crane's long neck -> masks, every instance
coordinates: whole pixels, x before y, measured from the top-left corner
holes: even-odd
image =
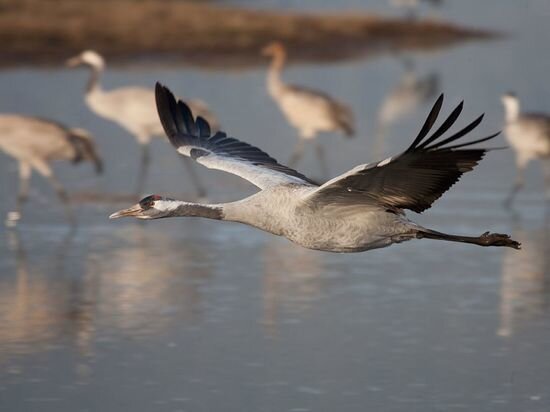
[[[520,104],[518,99],[516,98],[508,98],[504,100],[505,112],[505,119],[507,123],[513,122],[517,120],[520,114]]]
[[[87,83],[86,88],[86,95],[89,95],[96,92],[100,92],[101,88],[100,81],[100,77],[103,71],[103,68],[101,67],[94,66],[90,66],[91,69],[90,76]]]
[[[284,84],[281,78],[281,74],[283,69],[286,57],[283,51],[278,53],[274,55],[274,56],[268,72],[267,82],[268,90],[271,95],[277,95],[283,90]]]
[[[218,220],[225,220],[224,206],[223,204],[217,205],[203,204],[172,200],[156,201],[155,208],[162,212],[162,216],[158,217],[200,217]]]

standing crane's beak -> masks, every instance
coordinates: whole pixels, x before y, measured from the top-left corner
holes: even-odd
[[[97,176],[98,175],[102,174],[104,170],[104,168],[102,160],[98,158],[94,159],[94,165]]]
[[[109,219],[114,219],[124,217],[136,217],[140,215],[143,210],[139,203],[137,204],[132,206],[126,209],[123,209],[114,213],[109,216]]]

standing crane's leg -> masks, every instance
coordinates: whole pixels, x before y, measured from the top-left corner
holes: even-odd
[[[550,159],[544,159],[543,162],[544,177],[545,189],[545,197],[547,202],[550,203]]]
[[[6,226],[12,227],[16,225],[18,220],[20,220],[22,214],[22,210],[23,204],[27,201],[28,197],[32,169],[29,163],[24,161],[19,161],[19,189],[16,202],[16,207],[15,211],[8,212],[5,222]]]
[[[187,173],[190,177],[199,198],[203,198],[206,197],[206,191],[200,180],[190,159],[186,157],[183,157],[182,160]]]
[[[385,151],[385,142],[387,138],[388,132],[388,127],[387,122],[379,121],[376,128],[375,135],[374,143],[372,152],[372,156],[370,158],[371,161],[375,161],[384,157]]]
[[[294,148],[290,158],[288,162],[289,167],[294,168],[295,168],[297,164],[301,159],[303,157],[305,146],[305,139],[303,138],[299,138]]]
[[[48,164],[40,160],[32,160],[31,166],[39,173],[44,177],[45,177],[56,192],[58,197],[65,207],[66,215],[70,224],[74,225],[76,222],[70,204],[69,198],[65,190],[62,185],[57,179],[54,175],[53,172]]]
[[[328,165],[327,165],[325,153],[324,148],[321,143],[317,140],[315,140],[316,151],[321,171],[322,175],[322,178],[326,180],[329,176]]]
[[[517,173],[515,181],[513,186],[508,196],[504,202],[504,206],[507,208],[511,207],[517,193],[523,188],[524,184],[524,172],[528,162],[529,161],[522,158],[517,160],[516,165],[517,163]]]
[[[136,188],[135,192],[138,197],[141,195],[145,185],[149,169],[150,161],[150,152],[149,141],[142,141],[140,138],[141,156],[140,168],[139,170]]]

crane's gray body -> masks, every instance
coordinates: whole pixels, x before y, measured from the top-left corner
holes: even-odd
[[[335,252],[358,252],[382,247],[414,238],[419,226],[407,220],[403,214],[389,213],[380,207],[351,205],[346,207],[316,206],[307,202],[307,198],[319,187],[289,184],[265,189],[252,196],[237,202],[221,205],[223,213],[223,220],[241,222],[258,228],[270,233],[284,237],[306,248]]]
[[[156,99],[159,116],[169,139],[178,152],[209,168],[220,170],[240,176],[258,187],[260,191],[252,196],[235,202],[219,204],[200,204],[164,198],[158,195],[148,196],[132,207],[111,214],[110,219],[131,216],[141,219],[155,219],[181,216],[202,217],[243,223],[286,238],[306,248],[334,252],[359,252],[382,247],[416,238],[427,238],[470,243],[485,246],[505,246],[519,248],[519,244],[506,235],[485,233],[477,238],[444,234],[418,226],[405,218],[404,208],[420,212],[426,209],[466,172],[472,169],[485,154],[485,149],[460,149],[475,143],[492,139],[494,135],[472,142],[450,145],[476,127],[481,121],[481,117],[453,135],[441,141],[437,140],[457,119],[462,109],[461,103],[430,137],[427,136],[442,106],[443,96],[438,99],[419,134],[408,149],[400,155],[376,163],[360,165],[320,185],[293,169],[281,164],[258,148],[228,136],[223,132],[212,134],[208,123],[200,118],[195,119],[189,107],[177,100],[167,88],[157,83]]]

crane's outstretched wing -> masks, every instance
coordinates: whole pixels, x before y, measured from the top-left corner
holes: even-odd
[[[464,107],[462,101],[431,136],[427,137],[434,124],[441,109],[443,101],[443,94],[436,101],[419,134],[408,149],[400,155],[386,159],[380,162],[358,166],[344,174],[329,181],[303,199],[311,206],[323,206],[331,204],[346,205],[358,204],[371,205],[393,209],[409,209],[419,213],[427,209],[465,173],[472,170],[484,156],[489,149],[468,147],[472,145],[492,139],[500,133],[480,139],[458,144],[451,144],[469,133],[479,125],[483,118],[483,114],[464,128],[447,138],[440,139],[456,121]]]
[[[316,184],[303,175],[292,169],[280,164],[266,153],[251,145],[228,136],[221,131],[211,135],[210,126],[203,118],[199,117],[194,121],[192,113],[187,105],[181,101],[177,101],[169,89],[157,82],[155,91],[157,108],[161,122],[170,141],[180,154],[190,157],[199,163],[209,168],[220,170],[237,175],[249,181],[261,189],[281,184],[296,183],[310,185]]]

